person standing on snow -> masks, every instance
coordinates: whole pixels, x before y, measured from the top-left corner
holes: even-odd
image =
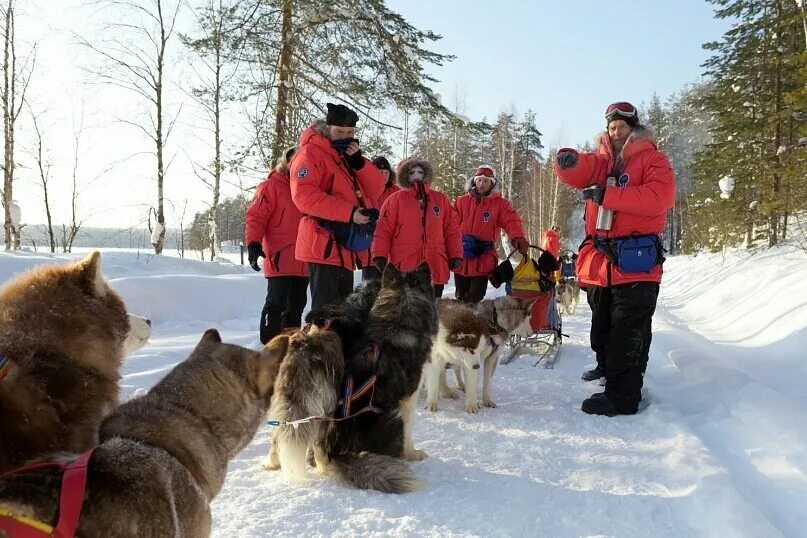
[[[560,248],[559,228],[556,225],[544,232],[544,233],[541,247],[557,259],[559,258]]]
[[[367,200],[380,196],[384,189],[384,177],[375,165],[362,155],[358,140],[354,136],[358,115],[345,105],[328,103],[326,120],[316,122],[302,133],[298,152],[291,166],[291,193],[294,203],[304,216],[300,223],[295,252],[297,260],[308,262],[313,310],[318,309],[326,305],[339,303],[353,291],[353,271],[368,264],[369,260],[362,260],[361,253],[365,253],[372,239],[372,230],[379,211],[368,207]],[[351,243],[356,227],[369,234],[366,244]]]
[[[513,246],[523,255],[527,254],[529,247],[523,228],[522,220],[509,201],[502,197],[496,188],[498,184],[493,168],[483,164],[475,169],[467,188],[467,193],[457,198],[454,205],[459,216],[463,247],[463,260],[454,272],[455,296],[458,300],[471,303],[479,303],[484,297],[487,289],[488,277],[498,264],[498,256],[495,244],[500,235],[501,228],[505,230]]]
[[[432,188],[433,169],[428,161],[414,157],[401,161],[397,168],[398,183],[402,190],[394,193],[384,202],[372,246],[373,261],[381,273],[389,262],[403,272],[414,270],[424,261],[428,263],[436,297],[441,297],[444,286],[448,281],[451,270],[455,270],[462,260],[462,245],[458,218],[446,195]]]
[[[577,278],[586,286],[588,301],[592,311],[591,346],[597,357],[597,367],[583,374],[583,379],[590,380],[606,377],[605,391],[591,396],[581,404],[585,413],[611,416],[637,413],[651,341],[651,324],[656,305],[662,273],[663,251],[659,236],[664,229],[667,212],[675,203],[675,179],[669,160],[657,148],[651,133],[639,124],[638,110],[628,102],[617,102],[606,109],[607,132],[600,134],[597,152],[581,153],[565,147],[557,152],[555,170],[559,180],[577,189],[584,189],[586,238],[582,244],[576,264]]]
[[[384,156],[377,156],[371,160],[381,172],[386,181],[384,190],[381,195],[377,198],[370,200],[368,206],[380,210],[386,200],[394,193],[400,190],[396,183],[396,175],[389,162]],[[362,277],[363,281],[381,277],[381,273],[375,265],[369,264],[362,269]],[[367,256],[372,258],[371,254]]]
[[[267,281],[267,294],[260,321],[259,330],[261,343],[265,344],[285,328],[300,328],[302,313],[307,302],[308,268],[306,263],[295,259],[294,252],[299,223],[303,216],[292,201],[289,180],[289,162],[297,149],[293,147],[285,151],[267,177],[256,189],[253,199],[246,211],[245,239],[247,243],[249,265],[259,272],[258,257],[264,257],[263,271]]]

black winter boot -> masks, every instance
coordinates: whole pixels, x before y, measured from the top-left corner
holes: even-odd
[[[581,379],[585,381],[591,381],[605,377],[605,369],[597,365],[594,369],[586,371],[582,374]]]
[[[589,398],[583,401],[581,408],[583,412],[590,414],[603,415],[611,417],[618,415],[629,415],[636,414],[638,410],[638,401],[634,400],[618,399],[603,393],[593,395]]]

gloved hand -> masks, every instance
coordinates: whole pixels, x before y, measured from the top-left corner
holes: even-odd
[[[454,270],[458,269],[462,262],[462,258],[452,258],[449,262],[449,269],[452,271],[456,271]]]
[[[605,191],[605,187],[599,186],[594,186],[583,189],[583,200],[592,200],[596,205],[601,205],[604,197]]]
[[[515,249],[524,256],[526,256],[528,252],[529,248],[529,242],[523,237],[517,237],[512,240],[511,243]]]
[[[266,258],[266,255],[262,249],[261,243],[254,241],[249,243],[247,247],[248,253],[248,261],[251,267],[256,271],[262,270],[258,264],[258,258],[261,257]]]
[[[577,152],[570,150],[562,150],[557,153],[556,160],[560,169],[563,170],[575,167],[578,161],[578,157]]]
[[[383,274],[385,268],[387,264],[387,262],[386,258],[381,257],[377,257],[373,259],[373,263],[379,271]]]
[[[345,154],[345,158],[349,166],[354,170],[360,170],[365,165],[365,160],[361,153],[361,149],[352,154]]]

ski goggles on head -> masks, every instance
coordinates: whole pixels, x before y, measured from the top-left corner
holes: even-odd
[[[492,180],[496,178],[493,170],[488,167],[479,167],[474,170],[473,175],[474,178],[481,177],[485,177]]]
[[[618,102],[610,105],[606,108],[605,119],[609,122],[617,118],[626,118],[628,119],[637,117],[637,109],[631,104],[627,102]]]

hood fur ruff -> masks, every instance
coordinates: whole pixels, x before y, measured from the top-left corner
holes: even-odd
[[[434,173],[433,168],[430,162],[420,157],[411,157],[401,161],[398,165],[396,170],[397,178],[397,182],[400,187],[405,189],[411,187],[412,185],[408,178],[411,168],[415,166],[419,166],[423,168],[424,172],[424,183],[432,183]]]
[[[632,130],[629,140],[635,141],[646,140],[650,141],[655,146],[657,146],[655,135],[652,129],[640,125]],[[594,141],[595,146],[599,147],[604,137],[608,137],[608,131],[602,131],[595,136]]]

